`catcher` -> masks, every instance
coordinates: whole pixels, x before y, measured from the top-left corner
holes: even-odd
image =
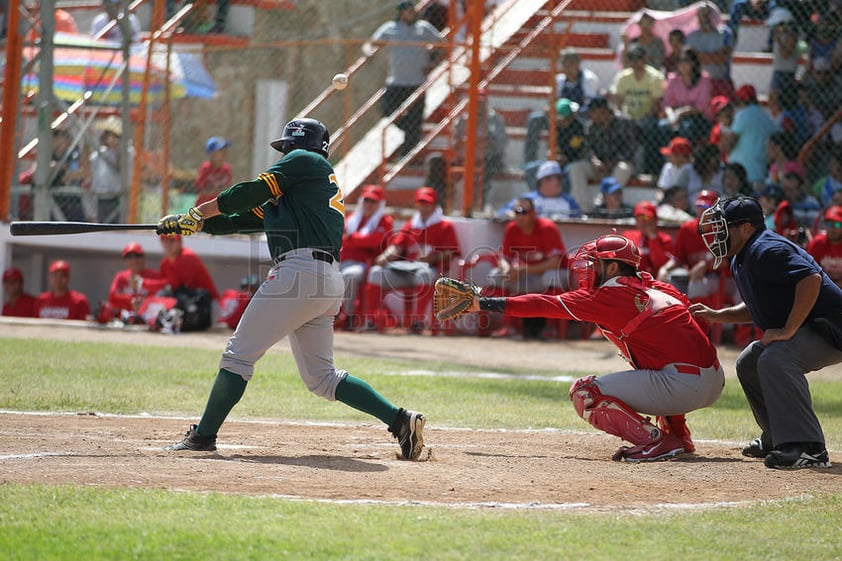
[[[619,234],[609,234],[584,244],[570,262],[572,286],[579,288],[559,295],[528,294],[512,297],[480,297],[477,288],[453,279],[444,278],[437,280],[434,304],[437,318],[441,321],[469,312],[484,310],[503,312],[519,317],[561,318],[596,324],[630,364],[632,369],[597,377],[593,375],[575,380],[568,394],[577,413],[594,427],[630,442],[632,446],[621,446],[612,457],[615,461],[642,462],[664,459],[696,450],[685,421],[685,413],[714,404],[724,388],[724,375],[714,347],[706,336],[707,326],[698,322],[688,311],[689,301],[672,285],[655,280],[648,273],[639,271],[640,253],[634,243]],[[643,414],[657,416],[655,423]]]

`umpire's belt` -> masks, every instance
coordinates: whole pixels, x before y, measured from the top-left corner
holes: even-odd
[[[335,256],[328,252],[320,249],[302,248],[300,249],[290,250],[276,257],[273,261],[273,265],[277,265],[291,257],[301,256],[310,257],[315,260],[319,260],[331,264],[339,260]]]
[[[703,368],[693,365],[681,363],[672,363],[678,373],[687,374],[700,375]],[[718,357],[710,368],[715,370],[719,370],[720,366]]]

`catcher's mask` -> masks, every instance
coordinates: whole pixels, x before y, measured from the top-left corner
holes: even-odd
[[[329,133],[325,125],[316,119],[308,118],[303,118],[290,121],[285,125],[282,135],[279,139],[270,142],[272,148],[282,153],[287,154],[297,148],[315,152],[327,158],[330,144]]]
[[[698,231],[708,249],[714,257],[714,268],[718,268],[721,263],[730,251],[729,227],[745,223],[750,223],[756,227],[760,227],[764,225],[763,211],[756,199],[739,195],[738,197],[717,200],[712,206],[704,211],[699,218]]]
[[[633,242],[624,236],[615,233],[602,236],[583,245],[569,262],[569,266],[574,285],[579,288],[594,288],[603,282],[599,277],[598,264],[599,260],[610,260],[623,262],[631,265],[637,269],[641,258],[639,250]]]

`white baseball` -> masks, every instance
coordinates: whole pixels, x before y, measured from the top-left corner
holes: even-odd
[[[342,90],[346,88],[348,84],[348,76],[343,73],[337,73],[332,80],[332,84],[334,88],[338,90]]]

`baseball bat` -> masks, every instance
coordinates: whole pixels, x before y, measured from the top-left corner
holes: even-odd
[[[58,235],[117,230],[156,230],[157,224],[119,224],[64,221],[12,221],[10,225],[10,232],[13,236]]]

